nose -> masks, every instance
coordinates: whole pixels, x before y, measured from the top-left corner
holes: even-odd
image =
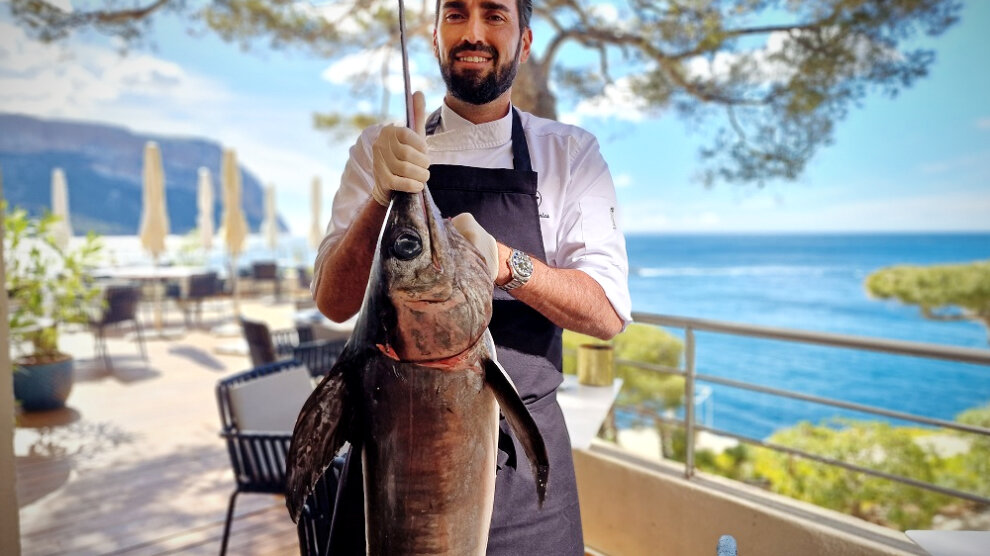
[[[483,19],[474,15],[470,15],[464,29],[463,41],[469,44],[475,44],[482,43],[484,39],[483,26]]]

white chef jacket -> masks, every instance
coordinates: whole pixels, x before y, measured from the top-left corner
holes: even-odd
[[[541,229],[547,264],[552,267],[582,270],[598,282],[624,325],[631,322],[631,303],[628,287],[628,263],[612,178],[594,136],[581,128],[520,112],[534,170],[538,173],[538,198]],[[476,125],[459,116],[444,103],[441,108],[441,126],[426,140],[431,163],[487,168],[513,168],[511,145],[512,111],[497,121]],[[350,152],[333,204],[331,220],[317,254],[312,288],[315,293],[320,279],[322,262],[329,249],[338,242],[369,198],[373,187],[372,146],[383,126],[377,125],[364,130]]]

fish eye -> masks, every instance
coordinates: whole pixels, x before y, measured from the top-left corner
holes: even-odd
[[[397,259],[405,261],[410,260],[422,253],[423,248],[422,241],[419,235],[410,231],[402,231],[395,239],[391,248],[391,252]]]

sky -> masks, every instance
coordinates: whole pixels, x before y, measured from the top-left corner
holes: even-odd
[[[990,74],[985,67],[990,55],[990,1],[965,1],[960,23],[936,39],[922,43],[935,49],[937,58],[928,76],[893,99],[872,94],[837,124],[833,144],[819,151],[799,180],[757,186],[720,184],[708,189],[693,178],[698,169],[697,151],[703,135],[672,113],[648,119],[620,101],[560,105],[560,118],[595,132],[616,184],[623,226],[627,232],[731,232],[990,231]],[[327,218],[343,165],[356,132],[337,139],[312,129],[312,113],[356,103],[373,110],[378,102],[351,97],[343,78],[369,63],[359,56],[324,61],[296,51],[244,50],[207,34],[189,34],[187,24],[171,16],[157,19],[143,44],[121,55],[117,42],[93,33],[80,33],[57,45],[35,43],[13,24],[0,0],[0,112],[116,124],[140,133],[207,138],[237,150],[239,162],[265,183],[276,187],[278,211],[294,235],[305,236],[310,225],[310,182],[317,176],[323,184],[322,216]],[[413,86],[426,90],[429,107],[439,104],[443,87],[431,58],[413,59]]]

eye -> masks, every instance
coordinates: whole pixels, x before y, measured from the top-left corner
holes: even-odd
[[[405,261],[410,260],[418,256],[423,251],[422,241],[419,235],[413,232],[408,231],[404,231],[397,236],[392,245],[391,252],[397,259]]]

